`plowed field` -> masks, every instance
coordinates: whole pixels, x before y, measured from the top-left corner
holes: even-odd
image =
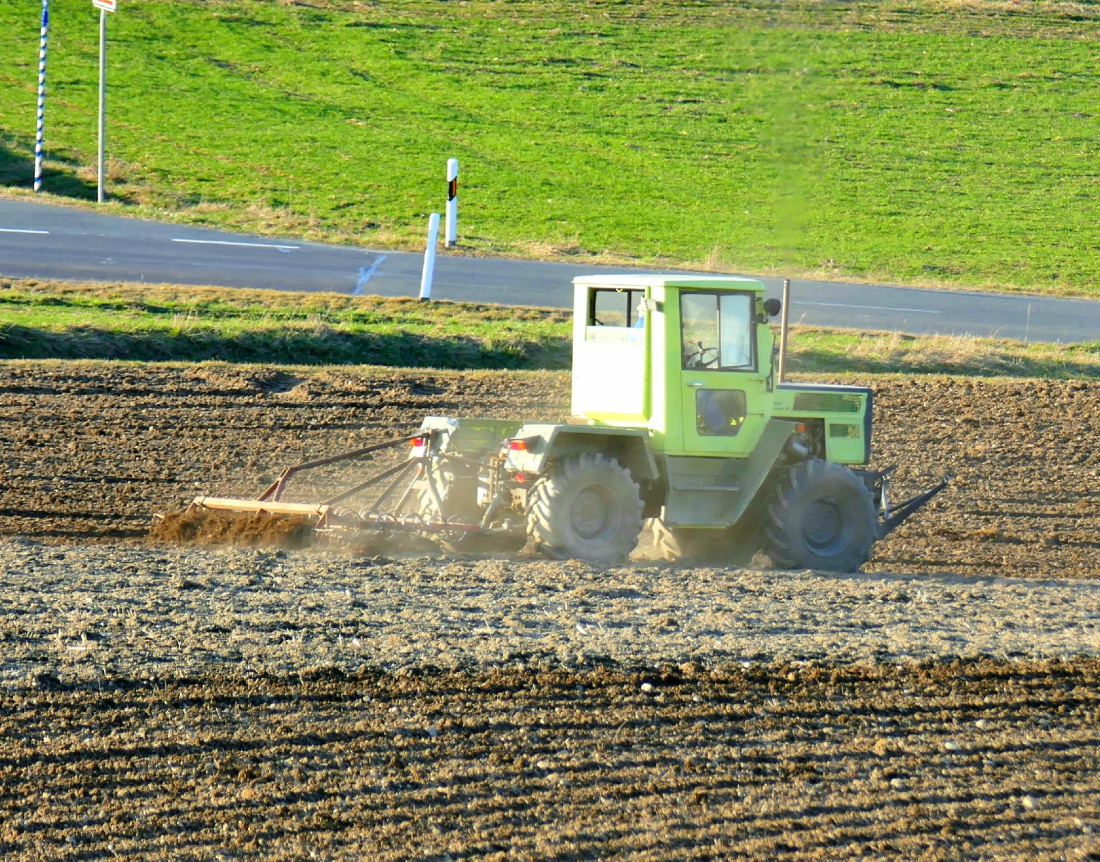
[[[863,573],[845,576],[677,566],[641,559],[611,568],[517,557],[446,557],[430,552],[353,557],[329,552],[173,547],[149,543],[150,513],[171,511],[198,493],[254,495],[288,463],[409,433],[425,414],[557,419],[567,408],[565,375],[14,362],[0,364],[0,849],[10,859],[339,859],[1100,858],[1100,454],[1100,387],[1093,383],[877,377],[875,467],[896,462],[895,497],[952,475],[952,488],[877,547]]]

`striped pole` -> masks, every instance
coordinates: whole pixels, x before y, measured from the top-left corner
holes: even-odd
[[[99,39],[100,43],[99,66],[99,80],[98,103],[99,107],[98,126],[97,183],[97,202],[102,204],[105,200],[105,150],[106,128],[106,88],[107,12],[105,8],[100,7],[100,16]]]
[[[440,218],[439,213],[431,213],[429,221],[429,229],[427,246],[425,251],[419,299],[424,302],[430,299]]]
[[[448,186],[446,212],[445,245],[448,249],[456,244],[457,218],[458,159],[452,158],[447,161],[447,178]]]
[[[46,71],[48,28],[48,0],[42,0],[42,12],[40,42],[36,137],[33,189],[36,193],[40,191],[42,183],[42,175],[44,132],[45,98],[46,94]]]

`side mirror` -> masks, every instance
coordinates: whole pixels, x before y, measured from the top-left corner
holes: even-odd
[[[782,301],[773,297],[765,300],[763,306],[764,310],[769,317],[775,317],[780,314],[782,307]]]

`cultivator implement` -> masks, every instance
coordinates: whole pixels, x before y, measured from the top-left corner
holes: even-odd
[[[255,499],[197,496],[190,504],[186,512],[209,511],[302,519],[310,524],[316,536],[337,543],[351,544],[419,535],[455,547],[471,536],[494,539],[522,540],[523,524],[494,521],[508,495],[505,487],[496,487],[487,507],[447,504],[454,495],[455,476],[471,478],[476,485],[485,461],[445,450],[454,428],[426,428],[411,435],[317,459],[308,460],[285,468],[277,479]],[[404,445],[411,447],[408,457],[316,502],[292,502],[285,500],[292,478],[341,465],[372,459],[378,454]],[[496,484],[483,476],[486,489]]]

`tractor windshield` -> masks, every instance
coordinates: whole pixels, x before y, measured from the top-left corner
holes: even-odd
[[[682,348],[683,367],[693,369],[728,370],[748,370],[755,369],[753,295],[741,293],[714,293],[693,292],[681,294]]]

